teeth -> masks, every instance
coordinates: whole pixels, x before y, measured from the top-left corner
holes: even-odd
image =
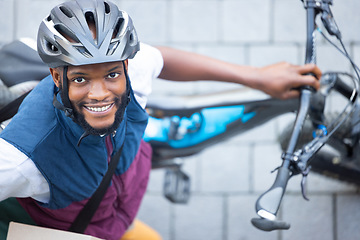
[[[100,107],[87,107],[87,109],[88,109],[95,112],[102,112],[108,110],[111,106],[111,104],[106,106]]]

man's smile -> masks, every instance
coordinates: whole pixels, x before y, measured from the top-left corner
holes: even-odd
[[[115,104],[116,103],[112,103],[107,105],[101,106],[84,106],[85,109],[91,112],[102,113],[104,113],[111,109]]]

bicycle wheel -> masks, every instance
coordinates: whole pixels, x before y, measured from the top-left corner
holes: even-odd
[[[360,161],[357,154],[354,152],[352,148],[346,145],[346,139],[350,139],[351,129],[351,123],[349,119],[331,136],[327,144],[318,151],[310,162],[311,170],[325,176],[342,181],[355,184],[360,186]],[[296,147],[297,149],[313,139],[312,135],[313,135],[314,128],[310,120],[306,120],[304,125]],[[293,123],[290,123],[283,131],[279,137],[279,140],[282,150],[286,150],[287,144],[290,139],[293,127]],[[338,115],[331,113],[326,117],[330,123]]]

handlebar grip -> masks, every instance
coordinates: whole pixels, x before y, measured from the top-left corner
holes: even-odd
[[[277,176],[274,183],[269,190],[262,194],[257,201],[255,206],[257,214],[261,217],[269,221],[273,221],[275,223],[276,215],[280,205],[281,201],[286,189],[287,183],[290,177],[290,170],[285,167],[280,167],[278,171]],[[264,228],[269,229],[268,224],[269,225],[266,221],[262,221],[262,223],[266,223]],[[277,226],[278,225],[273,223],[273,227]],[[255,227],[260,227],[253,223]],[[279,228],[275,228],[271,230],[278,229]],[[269,231],[261,228],[262,230]]]
[[[282,230],[286,230],[290,228],[290,224],[287,223],[282,221],[274,221],[262,218],[253,218],[252,220],[251,218],[251,223],[256,227],[261,230],[265,231]]]

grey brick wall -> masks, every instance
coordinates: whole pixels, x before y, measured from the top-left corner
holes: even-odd
[[[256,230],[250,223],[250,218],[255,217],[254,204],[258,196],[269,187],[275,176],[269,172],[280,164],[280,150],[277,140],[281,128],[293,119],[293,115],[287,114],[246,133],[235,137],[186,160],[184,169],[192,178],[192,196],[188,205],[173,205],[162,197],[163,170],[152,171],[149,187],[138,217],[160,232],[165,240],[196,240],[200,239],[247,240],[267,239],[274,240],[304,239],[321,240],[352,240],[360,238],[360,199],[355,187],[311,173],[308,179],[309,202],[302,199],[299,186],[300,178],[296,177],[290,181],[285,199],[280,214],[282,218],[290,221],[293,227],[287,231],[266,233]],[[167,45],[204,54],[234,63],[261,66],[280,61],[286,61],[297,64],[304,63],[305,13],[301,0],[116,0],[118,4],[131,15],[137,28],[141,41],[155,45]],[[0,46],[20,37],[36,38],[36,32],[40,21],[59,0],[0,0]],[[334,0],[333,12],[342,31],[344,41],[357,62],[360,62],[360,0]],[[154,80],[153,94],[179,94],[198,93],[239,87],[233,84],[201,82],[197,83],[167,83],[161,80]],[[351,65],[321,38],[318,42],[318,64],[322,70],[349,70]],[[333,108],[337,107],[337,101],[333,101]]]

